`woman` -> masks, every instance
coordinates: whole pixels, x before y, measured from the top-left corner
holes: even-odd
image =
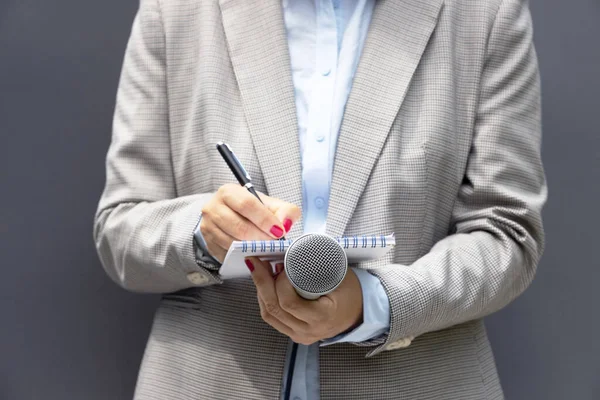
[[[482,318],[508,304],[530,284],[543,249],[541,209],[547,196],[540,156],[540,86],[529,11],[525,0],[293,1],[142,0],[126,53],[117,100],[112,141],[107,158],[107,180],[95,220],[95,241],[105,270],[116,282],[131,291],[163,294],[139,374],[136,399],[499,399],[503,396]],[[297,297],[284,274],[272,276],[268,265],[255,258],[246,260],[253,279],[221,281],[218,269],[231,240],[297,237],[304,232],[322,232],[331,235],[396,232],[396,247],[382,259],[353,265],[342,286],[314,303]],[[231,144],[261,193],[264,205],[233,181],[233,177],[214,147],[219,140]]]

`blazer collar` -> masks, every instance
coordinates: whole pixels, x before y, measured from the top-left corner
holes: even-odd
[[[327,233],[336,236],[344,234],[346,226],[352,215],[405,96],[413,75],[435,27],[444,0],[377,0],[369,31],[347,103],[338,141],[334,164],[327,222]],[[269,195],[301,205],[302,199],[301,164],[295,101],[288,46],[282,10],[281,0],[221,0],[220,5],[229,53],[239,87],[245,115]],[[296,223],[288,236],[292,238],[302,233],[302,223]]]

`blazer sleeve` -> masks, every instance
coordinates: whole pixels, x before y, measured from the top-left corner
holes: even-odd
[[[164,32],[157,0],[141,0],[133,25],[125,56],[118,90],[111,143],[106,157],[106,184],[94,219],[94,240],[101,261],[108,275],[125,289],[138,292],[164,293],[192,287],[221,283],[213,268],[196,259],[193,234],[203,206],[213,194],[209,193],[178,197],[173,172],[170,146]]]
[[[540,86],[537,60],[532,40],[532,24],[527,2],[520,0],[504,0],[498,10],[489,36],[480,86],[480,95],[470,154],[463,180],[453,209],[452,224],[454,233],[435,244],[429,253],[410,265],[389,265],[371,271],[381,279],[390,299],[391,323],[388,337],[368,354],[373,355],[384,349],[401,348],[419,335],[483,317],[504,307],[524,291],[533,279],[544,245],[541,211],[547,196],[547,188],[540,155],[541,135]]]

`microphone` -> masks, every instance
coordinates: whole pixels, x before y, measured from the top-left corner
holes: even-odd
[[[284,269],[288,278],[298,294],[308,300],[314,300],[335,290],[347,275],[347,257],[341,245],[333,238],[327,235],[315,233],[309,233],[301,236],[292,242],[284,257]]]

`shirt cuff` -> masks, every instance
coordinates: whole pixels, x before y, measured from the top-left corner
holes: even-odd
[[[361,286],[363,298],[363,323],[349,332],[341,334],[333,338],[328,339],[321,341],[321,346],[331,345],[336,343],[351,342],[357,343],[367,341],[385,334],[389,331],[390,321],[390,313],[389,298],[378,277],[374,276],[364,269],[352,268],[359,280]]]
[[[203,215],[200,215],[198,222],[194,230],[194,234],[195,252],[196,260],[210,265],[215,267],[214,269],[218,270],[222,264],[218,260],[213,257],[208,250],[207,246],[200,229],[200,223]]]

